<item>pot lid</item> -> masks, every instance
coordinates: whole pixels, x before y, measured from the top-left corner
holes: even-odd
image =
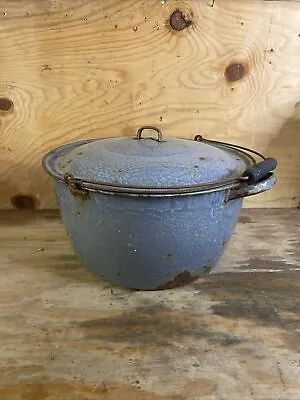
[[[255,161],[251,156],[231,145],[203,140],[192,140],[180,138],[163,138],[160,129],[148,126],[139,129],[136,137],[121,137],[98,139],[79,142],[63,146],[49,153],[44,160],[44,167],[55,177],[59,179],[66,176],[72,177],[78,182],[86,182],[90,184],[89,189],[101,189],[102,185],[109,191],[125,190],[129,188],[132,193],[150,191],[158,193],[162,191],[179,192],[183,189],[205,185],[214,187],[223,186],[227,182],[240,178],[243,174]],[[146,135],[144,129],[154,129],[155,136],[152,131]]]

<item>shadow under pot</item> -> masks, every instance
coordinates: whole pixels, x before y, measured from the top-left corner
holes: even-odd
[[[132,137],[120,137],[86,140],[64,145],[49,152],[43,159],[43,167],[52,176],[62,218],[75,252],[86,268],[106,281],[122,287],[146,290],[166,289],[187,284],[193,281],[216,265],[223,253],[236,225],[244,197],[261,193],[272,188],[276,181],[273,171],[276,167],[276,160],[267,158],[255,151],[231,144],[209,140],[197,135],[194,140],[170,137],[164,137],[158,127],[144,126]]]

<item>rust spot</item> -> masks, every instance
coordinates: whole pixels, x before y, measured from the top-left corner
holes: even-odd
[[[171,14],[170,19],[170,24],[171,28],[177,31],[180,31],[184,29],[192,24],[192,22],[184,13],[184,12],[178,9]]]
[[[190,272],[189,271],[186,271],[179,273],[171,280],[164,284],[158,286],[156,289],[157,290],[171,289],[176,287],[185,285],[194,281],[198,279],[199,275],[194,275]]]
[[[36,209],[38,205],[38,201],[37,200],[34,196],[27,194],[17,194],[10,198],[12,204],[14,208],[19,209]]]
[[[86,190],[81,187],[79,182],[77,181],[76,180],[72,174],[66,173],[64,177],[65,183],[65,184],[69,187],[70,191],[74,197],[78,197],[82,199],[82,200],[86,200],[89,199],[90,195],[89,191]]]
[[[239,63],[233,63],[229,65],[228,65],[225,71],[225,76],[228,82],[234,82],[240,80],[245,75],[246,71],[245,67],[243,64]]]
[[[207,274],[211,272],[212,268],[213,267],[207,266],[206,266],[202,268],[202,273]]]
[[[71,192],[74,197],[78,197],[82,199],[82,200],[86,200],[89,199],[90,196],[88,191],[80,189],[78,189],[75,187],[69,186],[69,188]]]
[[[6,113],[13,110],[14,105],[12,101],[13,100],[11,100],[7,98],[0,98],[0,109],[1,111]]]

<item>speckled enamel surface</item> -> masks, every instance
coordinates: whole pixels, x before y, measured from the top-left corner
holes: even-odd
[[[122,137],[97,140],[77,146],[68,151],[57,160],[56,168],[63,174],[67,172],[80,179],[109,184],[128,186],[148,187],[153,186],[161,187],[194,185],[211,182],[223,178],[240,176],[249,166],[249,160],[239,152],[208,144],[191,140],[174,138],[165,138],[162,143],[148,138],[139,140],[135,138]]]
[[[83,199],[79,196],[74,196],[66,185],[56,182],[56,190],[63,221],[76,253],[87,268],[105,280],[120,286],[147,290],[161,288],[169,284],[184,284],[215,266],[222,255],[231,236],[242,205],[242,199],[233,200],[228,202],[224,201],[225,191],[193,196],[156,198],[125,197],[91,192],[87,199]]]

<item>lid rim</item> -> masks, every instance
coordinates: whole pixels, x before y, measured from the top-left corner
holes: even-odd
[[[133,195],[150,197],[152,196],[156,197],[199,194],[207,193],[229,189],[240,185],[244,180],[242,175],[229,178],[224,178],[210,182],[192,185],[185,185],[159,187],[151,186],[146,187],[138,186],[130,186],[114,184],[108,184],[104,182],[99,182],[82,179],[76,177],[72,177],[73,181],[84,191],[97,192],[108,194],[135,196]],[[54,179],[63,183],[67,184],[65,177],[67,175],[58,172],[55,163],[59,157],[67,151],[82,145],[90,143],[94,141],[102,140],[108,138],[102,138],[98,139],[88,139],[66,144],[56,148],[47,153],[43,158],[42,163],[44,170]],[[247,158],[249,162],[253,163],[254,158],[242,150],[238,148],[232,149],[238,154],[242,155]]]

